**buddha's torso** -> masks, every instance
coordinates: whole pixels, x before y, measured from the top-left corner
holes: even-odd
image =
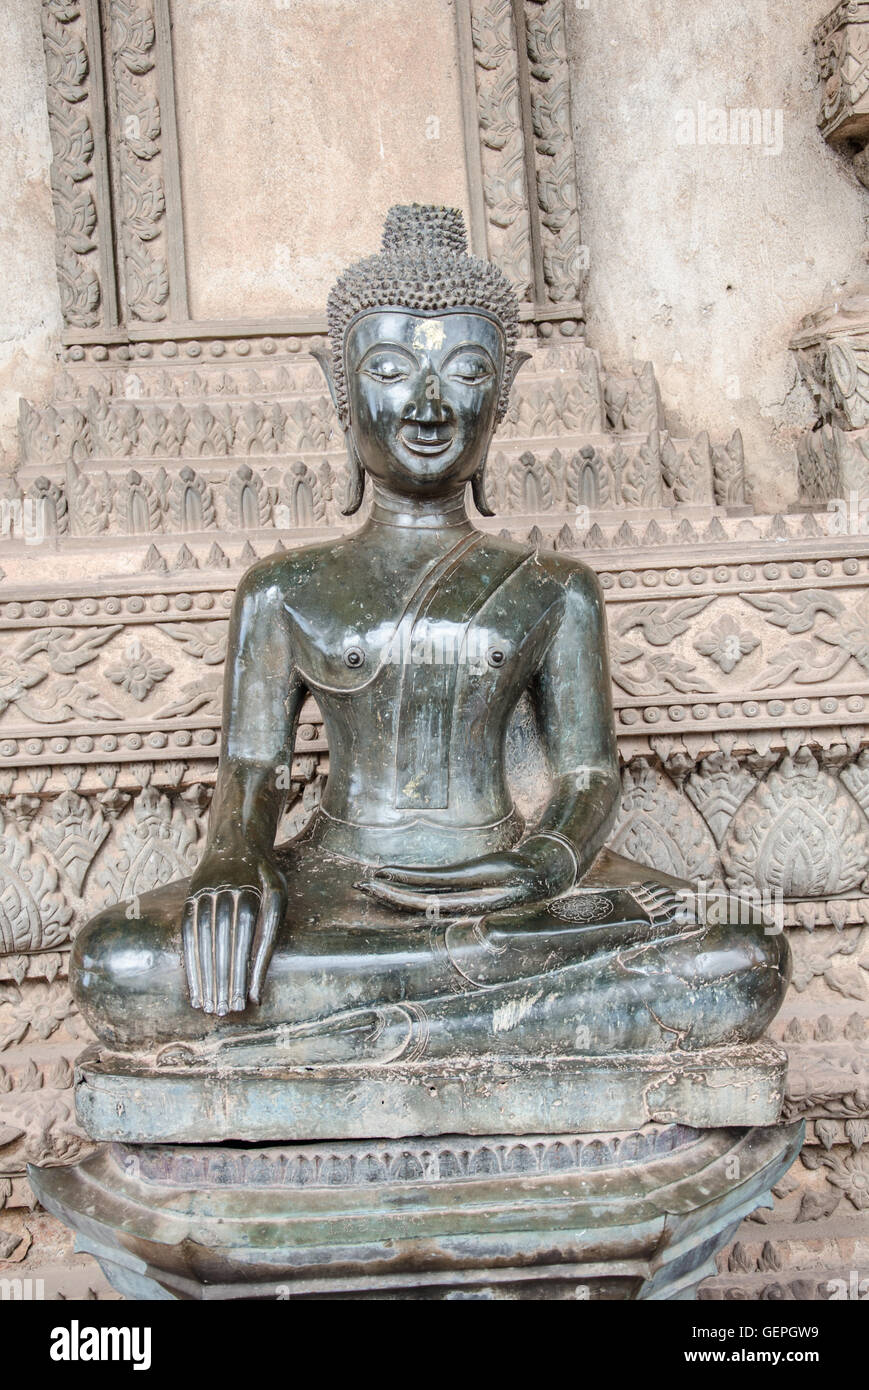
[[[358,859],[411,863],[446,863],[515,844],[523,829],[505,778],[505,737],[511,715],[544,656],[562,617],[564,591],[531,549],[468,530],[445,534],[363,533],[344,542],[296,554],[285,598],[298,674],[320,705],[331,750],[328,784],[313,835],[333,849]]]

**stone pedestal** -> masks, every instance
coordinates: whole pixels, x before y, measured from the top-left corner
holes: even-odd
[[[783,1102],[787,1060],[783,1049],[765,1041],[752,1045],[650,1055],[617,1054],[610,1057],[488,1058],[345,1065],[289,1066],[254,1048],[249,1066],[221,1066],[208,1057],[181,1061],[185,1048],[168,1048],[153,1066],[94,1047],[83,1053],[76,1067],[76,1107],[80,1123],[93,1140],[136,1144],[165,1142],[169,1135],[176,1143],[271,1142],[290,1136],[308,1141],[429,1136],[453,1133],[469,1135],[590,1133],[640,1128],[650,1122],[679,1122],[699,1128],[772,1125],[778,1120]]]
[[[803,1141],[803,1125],[701,1131],[681,1125],[649,1125],[628,1134],[455,1137],[254,1147],[108,1144],[74,1167],[30,1171],[41,1204],[79,1234],[78,1249],[92,1253],[115,1288],[133,1299],[499,1299],[658,1300],[691,1298],[744,1217],[760,1205],[771,1205],[769,1191],[791,1165]]]
[[[800,1151],[803,1125],[778,1126],[785,1074],[785,1054],[767,1042],[748,1047],[633,1057],[478,1060],[472,1064],[418,1063],[312,1068],[215,1066],[172,1048],[150,1067],[93,1048],[81,1057],[76,1075],[78,1118],[101,1147],[74,1167],[29,1170],[41,1204],[78,1233],[78,1249],[92,1253],[115,1288],[133,1299],[382,1298],[401,1299],[689,1299],[745,1216],[762,1204]]]

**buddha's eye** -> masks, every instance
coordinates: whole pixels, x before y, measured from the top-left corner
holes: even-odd
[[[409,376],[409,365],[400,358],[392,354],[380,353],[373,355],[364,362],[361,371],[378,381],[392,383],[404,380]]]
[[[448,376],[465,384],[476,385],[482,385],[489,381],[494,374],[491,364],[486,358],[474,353],[461,353],[448,364]]]

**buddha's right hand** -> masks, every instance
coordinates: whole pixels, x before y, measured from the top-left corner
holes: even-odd
[[[245,1009],[248,997],[258,1005],[277,930],[286,911],[287,895],[285,879],[270,855],[239,852],[231,855],[217,852],[205,855],[192,880],[182,919],[182,940],[191,1006],[220,1016]]]

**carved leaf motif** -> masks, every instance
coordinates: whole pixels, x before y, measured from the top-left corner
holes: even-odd
[[[640,628],[649,643],[655,646],[666,646],[676,637],[688,630],[691,618],[704,610],[714,599],[708,596],[698,597],[671,603],[653,602],[631,605],[625,615],[617,621],[616,631],[623,635],[635,627]]]
[[[52,32],[46,28],[46,55],[49,83],[54,93],[72,105],[84,99],[86,92],[84,85],[89,69],[87,50],[84,43],[71,32],[62,30],[58,27]]]
[[[127,300],[129,309],[139,318],[147,322],[161,321],[167,315],[164,306],[169,294],[169,275],[166,263],[149,255],[141,244],[133,235],[125,237],[125,261],[127,272]]]
[[[106,701],[100,692],[91,686],[73,679],[69,678],[53,682],[47,690],[47,698],[38,701],[34,698],[20,698],[17,703],[22,714],[40,724],[61,724],[77,716],[86,720],[113,720],[123,718],[122,714]]]
[[[614,682],[629,694],[638,697],[666,694],[671,689],[681,693],[713,693],[715,688],[695,674],[695,667],[668,653],[642,654],[642,663],[628,671],[624,668],[635,661],[634,648],[627,648],[628,654],[624,658],[617,642],[613,646],[613,666],[612,675]]]
[[[831,897],[857,887],[864,881],[869,860],[869,825],[845,788],[808,756],[798,763],[788,756],[742,804],[721,852],[729,886],[736,890],[746,881],[788,897],[811,899]]]
[[[476,5],[472,20],[472,34],[476,65],[488,71],[496,69],[506,61],[512,61],[514,57],[512,19],[512,10],[509,0],[494,0],[485,6]]]
[[[75,534],[93,535],[101,533],[108,529],[111,498],[109,490],[101,492],[91,479],[82,474],[75,466],[71,464],[70,471],[72,494],[72,526]]]
[[[62,173],[57,173],[53,192],[57,233],[75,253],[84,254],[96,248],[92,236],[97,221],[96,206],[88,190],[79,188]]]
[[[848,653],[828,653],[810,641],[791,644],[769,657],[769,669],[758,678],[755,684],[759,690],[773,689],[791,679],[800,685],[832,680],[845,666],[849,659]]]
[[[112,8],[114,52],[116,56],[130,72],[140,75],[147,73],[154,67],[154,61],[151,51],[155,41],[155,31],[152,15],[133,0],[115,0]]]
[[[646,445],[642,446],[628,461],[623,474],[622,493],[623,500],[627,505],[636,507],[659,506],[661,501],[661,485],[660,446],[657,434],[653,433]]]
[[[664,439],[661,449],[661,459],[663,479],[679,503],[686,503],[706,501],[710,499],[710,486],[712,473],[711,448],[708,434],[701,434],[688,451],[678,451],[669,436]]]
[[[849,965],[825,971],[824,979],[831,989],[847,998],[862,1000],[869,998],[865,980],[858,966],[854,965]]]
[[[109,827],[99,806],[93,808],[87,799],[67,791],[51,803],[47,818],[43,823],[39,833],[41,841],[50,852],[54,860],[63,870],[76,892],[80,894],[88,871],[98,851],[109,832]]]
[[[127,817],[118,830],[118,849],[109,856],[105,869],[98,873],[98,882],[107,889],[109,903],[129,899],[178,878],[188,877],[197,863],[200,832],[195,820],[177,804],[173,805],[168,797],[149,787],[144,789],[134,803],[132,817]]]
[[[61,675],[71,675],[81,667],[95,660],[101,648],[123,629],[123,624],[114,624],[100,629],[51,628],[36,634],[27,642],[22,654],[28,658],[36,653],[45,652],[48,658],[50,670]]]
[[[720,752],[703,759],[685,783],[685,793],[700,812],[713,833],[717,844],[721,845],[733,818],[742,803],[756,784],[755,780],[736,760]]]
[[[484,145],[490,150],[500,152],[504,150],[517,133],[520,118],[519,111],[518,83],[514,71],[503,71],[479,104],[479,124]]]
[[[796,1219],[799,1224],[828,1218],[837,1208],[843,1195],[841,1192],[827,1186],[819,1192],[809,1191],[804,1194]]]
[[[92,327],[98,322],[98,309],[101,298],[100,284],[96,271],[77,259],[72,247],[66,245],[61,252],[57,262],[58,279],[62,308],[66,322],[75,327]]]
[[[56,20],[60,23],[68,23],[78,17],[82,7],[73,0],[43,0],[46,11]]]
[[[195,682],[186,684],[181,688],[180,697],[155,713],[154,717],[160,719],[183,718],[198,712],[206,714],[219,716],[221,712],[222,681],[220,676],[202,678]]]
[[[94,139],[90,124],[85,115],[62,114],[55,102],[54,119],[51,123],[52,134],[55,138],[55,154],[59,167],[58,171],[59,177],[73,183],[80,183],[91,176],[91,166],[94,150]]]
[[[129,180],[124,189],[126,225],[143,241],[151,241],[160,234],[159,222],[165,211],[165,198],[162,181],[156,177],[136,182]]]
[[[159,624],[160,629],[180,644],[189,655],[201,659],[207,665],[218,665],[225,659],[228,628],[228,622],[224,621],[198,623],[180,622]]]
[[[611,844],[617,852],[662,871],[693,882],[712,882],[718,878],[718,858],[714,843],[702,819],[667,780],[658,776],[644,763],[630,766],[624,774],[622,801]]]
[[[160,149],[159,142],[161,131],[160,111],[156,98],[152,95],[141,93],[137,87],[131,84],[124,88],[120,115],[124,144],[122,152],[122,169],[125,180],[139,181],[144,176],[135,161],[148,162],[155,158]]]
[[[728,445],[722,448],[716,448],[713,453],[714,502],[722,506],[743,505],[746,499],[744,452],[743,440],[740,431],[736,431]]]
[[[26,662],[12,654],[0,656],[0,715],[12,704],[16,703],[26,691],[45,679],[47,673],[39,667],[28,667]]]
[[[835,618],[845,609],[843,603],[831,592],[813,589],[794,594],[742,594],[743,600],[763,612],[770,623],[783,628],[794,635],[811,630],[819,613],[825,613]]]
[[[34,853],[30,839],[17,833],[12,826],[6,824],[0,837],[0,952],[27,952],[53,948],[67,941],[72,912],[57,889],[57,874],[41,854]]]

